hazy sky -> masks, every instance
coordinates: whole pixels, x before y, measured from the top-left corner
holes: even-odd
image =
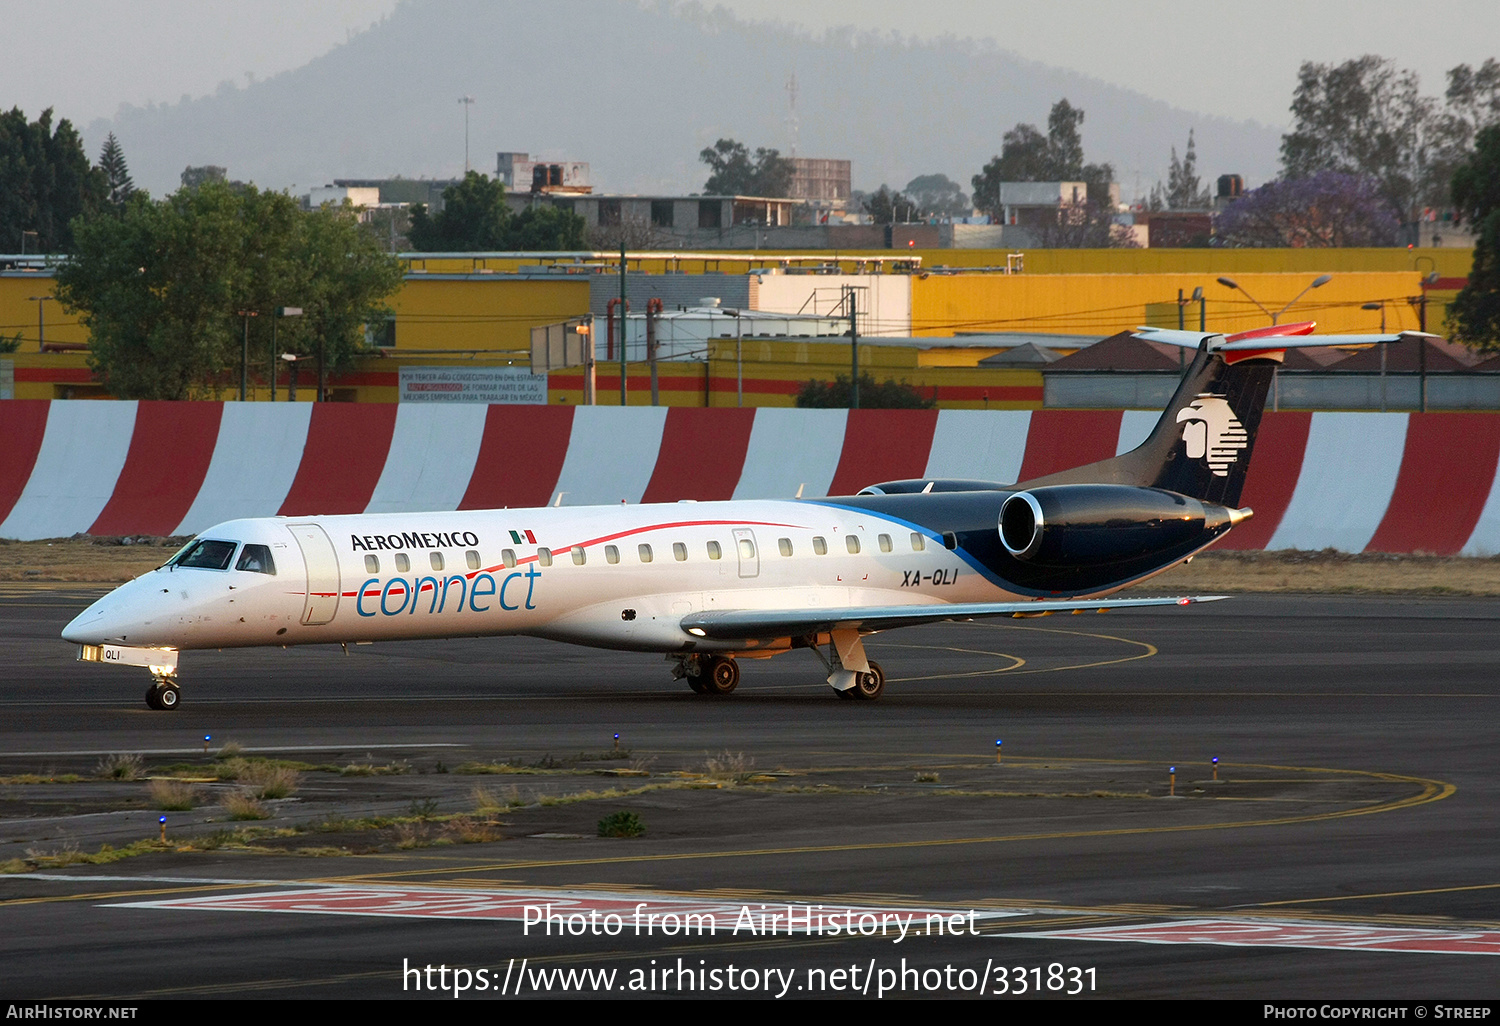
[[[1449,0],[1437,8],[1402,0],[1249,0],[1238,4],[1180,0],[1075,0],[1063,3],[955,0],[719,0],[742,18],[786,21],[816,31],[842,25],[927,37],[949,34],[987,39],[1038,61],[1080,71],[1190,110],[1284,126],[1298,63],[1304,60],[1336,61],[1370,52],[1389,57],[1420,73],[1426,93],[1441,95],[1447,68],[1500,56],[1500,0]],[[399,0],[276,0],[215,4],[194,0],[0,0],[5,59],[0,64],[0,107],[21,106],[30,116],[49,105],[78,124],[112,115],[121,103],[176,102],[184,93],[200,97],[228,79],[243,87],[247,72],[260,79],[300,66],[391,11]]]

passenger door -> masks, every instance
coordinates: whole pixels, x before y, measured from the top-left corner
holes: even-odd
[[[758,578],[760,564],[757,545],[752,529],[734,529],[733,533],[738,561],[740,578]]]
[[[312,626],[327,624],[333,620],[338,607],[341,589],[341,578],[336,552],[326,532],[317,523],[296,523],[287,526],[296,540],[303,556],[306,569],[307,593],[301,624]]]

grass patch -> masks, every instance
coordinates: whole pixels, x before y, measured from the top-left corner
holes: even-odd
[[[188,811],[194,808],[196,797],[196,789],[191,785],[182,781],[158,778],[150,781],[148,785],[148,794],[152,807],[161,811]]]
[[[457,815],[447,820],[442,829],[443,836],[455,843],[479,843],[500,840],[502,836],[497,829],[498,824],[492,822],[479,820],[467,815]]]
[[[636,813],[627,811],[617,811],[601,819],[598,823],[598,837],[634,837],[644,835],[646,831],[645,825]]]
[[[223,804],[231,820],[241,821],[250,820],[261,820],[270,818],[271,814],[256,794],[248,789],[239,789],[226,796]]]
[[[933,771],[919,771],[914,774],[913,782],[918,783],[936,783],[940,782],[940,773]]]
[[[746,784],[753,775],[754,759],[741,753],[733,753],[727,750],[715,755],[711,755],[706,758],[703,774],[707,779],[734,784]]]
[[[75,773],[67,773],[65,774],[46,775],[40,774],[23,774],[11,776],[0,777],[0,785],[70,784],[82,782],[89,779]]]
[[[108,755],[100,759],[95,768],[95,775],[102,778],[123,781],[134,781],[141,778],[143,767],[143,760],[140,755],[132,753]]]

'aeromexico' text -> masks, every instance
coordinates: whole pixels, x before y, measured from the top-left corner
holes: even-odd
[[[472,532],[454,532],[433,533],[421,532],[408,532],[400,534],[370,535],[350,535],[353,550],[393,550],[416,549],[453,548],[464,546],[477,547],[480,543],[479,536]]]

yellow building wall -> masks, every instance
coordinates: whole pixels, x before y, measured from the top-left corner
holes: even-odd
[[[408,274],[400,291],[389,301],[396,319],[396,350],[475,350],[529,354],[531,328],[588,314],[590,286],[585,278],[535,279],[476,274],[457,277]]]
[[[959,332],[1014,331],[1105,336],[1151,322],[1174,328],[1177,290],[1189,297],[1195,287],[1203,287],[1207,300],[1207,330],[1229,333],[1271,324],[1271,318],[1247,297],[1247,292],[1272,312],[1280,311],[1313,281],[1308,273],[1235,273],[1240,290],[1231,290],[1203,274],[1038,274],[1029,272],[1018,275],[963,274],[920,277],[912,283],[913,334],[921,336],[947,336]],[[1417,329],[1419,314],[1407,298],[1421,295],[1421,275],[1413,272],[1337,272],[1327,284],[1304,295],[1279,320],[1282,324],[1313,319],[1322,333],[1374,332],[1380,325],[1380,313],[1359,309],[1366,302],[1385,301],[1387,330]],[[1443,304],[1435,294],[1429,301],[1428,330],[1441,333]],[[1198,328],[1198,304],[1190,303],[1185,309],[1187,328]],[[1164,325],[1160,304],[1170,304],[1174,313]]]
[[[32,297],[43,296],[52,297],[55,283],[50,274],[35,272],[9,271],[0,273],[0,335],[7,339],[21,335],[20,352],[39,352],[38,304]],[[41,329],[46,342],[88,343],[87,331],[78,323],[77,315],[63,311],[56,299],[50,299],[43,304]]]

